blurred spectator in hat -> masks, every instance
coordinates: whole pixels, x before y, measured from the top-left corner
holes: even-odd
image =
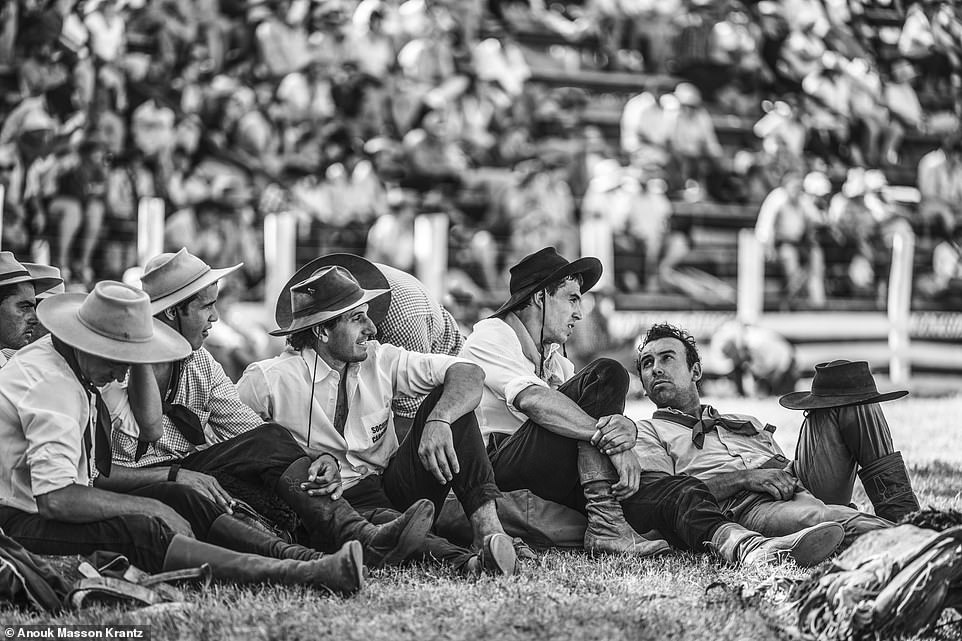
[[[693,84],[685,82],[678,85],[673,94],[674,101],[669,102],[666,107],[666,112],[673,117],[668,140],[669,148],[675,162],[679,165],[681,182],[690,180],[702,182],[714,171],[716,162],[723,154],[710,115],[703,105],[700,91]]]
[[[844,65],[843,71],[849,87],[849,106],[852,118],[852,127],[857,133],[856,139],[859,144],[851,146],[852,160],[858,165],[869,166],[878,166],[880,159],[880,148],[883,131],[889,120],[886,108],[882,102],[882,87],[881,78],[876,68],[866,59],[858,58]]]
[[[921,295],[927,299],[934,299],[949,303],[954,308],[962,302],[962,226],[956,226],[951,233],[941,233],[942,237],[933,250],[931,265],[931,273],[925,274],[919,278],[916,286]]]
[[[288,10],[292,5],[287,0],[271,3],[265,3],[271,11],[257,25],[254,32],[260,60],[263,62],[270,77],[278,78],[295,71],[301,70],[309,64],[311,57],[307,32],[303,24],[303,20],[288,22],[289,18],[295,18]]]
[[[468,168],[468,159],[458,144],[448,116],[447,106],[435,109],[428,108],[420,119],[419,126],[404,136],[403,143],[407,156],[411,176],[417,184],[423,187],[436,185],[438,181],[459,184],[463,181],[464,173]]]
[[[349,46],[360,72],[381,80],[387,77],[395,63],[396,55],[395,43],[385,27],[385,21],[389,8],[383,0],[364,0],[358,4],[354,12],[349,40]]]
[[[775,188],[762,202],[755,228],[756,238],[764,249],[768,260],[779,264],[784,282],[782,305],[793,306],[804,290],[811,304],[820,307],[825,304],[824,277],[824,257],[815,239],[816,227],[822,218],[812,196],[803,189],[803,174],[798,171],[789,171],[783,178],[781,186]]]
[[[809,132],[806,150],[826,160],[837,159],[847,157],[852,115],[850,101],[852,80],[841,71],[842,60],[832,52],[826,52],[822,57],[822,67],[816,72],[805,77],[802,82],[803,94],[802,93],[804,119]]]
[[[139,151],[147,157],[154,157],[168,149],[172,142],[175,122],[175,115],[172,110],[154,101],[147,101],[135,109],[132,114],[130,134],[134,144]]]
[[[0,186],[3,190],[3,201],[0,205],[0,209],[3,213],[2,220],[2,232],[3,246],[23,255],[29,250],[30,233],[26,213],[21,200],[21,191],[23,180],[23,169],[15,143],[0,144]]]
[[[825,27],[816,20],[803,19],[802,21],[789,21],[792,30],[782,45],[778,62],[776,68],[786,79],[796,83],[801,83],[803,79],[821,70],[823,66],[823,56],[826,52],[826,48],[823,38]]]
[[[922,223],[929,227],[941,228],[950,232],[958,226],[962,212],[962,144],[962,128],[958,128],[944,137],[939,149],[929,152],[920,159],[918,166],[917,183],[921,198],[919,213]]]
[[[649,92],[644,92],[628,100],[623,110],[620,123],[621,150],[630,156],[632,165],[651,175],[662,172],[667,165],[670,157],[667,149],[670,132],[666,115],[657,97]]]
[[[915,132],[922,131],[924,126],[923,109],[912,83],[917,76],[914,66],[907,60],[895,60],[892,65],[890,74],[883,84],[882,98],[889,115],[887,127],[884,128],[881,152],[881,160],[887,164],[898,165],[898,154],[906,131]]]
[[[107,183],[107,169],[103,147],[100,140],[92,137],[82,140],[75,154],[71,153],[62,167],[58,182],[58,189],[49,206],[49,212],[57,225],[55,262],[68,282],[78,280],[91,287],[95,277],[91,261],[93,252],[97,247],[105,215]],[[74,246],[79,237],[79,248]]]

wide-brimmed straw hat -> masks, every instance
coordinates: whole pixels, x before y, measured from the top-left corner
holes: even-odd
[[[307,279],[290,287],[292,317],[291,324],[268,333],[275,336],[287,335],[315,326],[380,297],[387,297],[390,293],[389,289],[365,290],[348,270],[339,266],[322,267]]]
[[[898,399],[909,393],[904,390],[879,393],[868,363],[863,361],[836,360],[816,365],[811,391],[795,392],[784,395],[779,399],[779,403],[786,408],[803,410],[820,409],[881,402]]]
[[[60,294],[65,293],[65,286],[59,269],[53,266],[34,263],[21,263],[35,279],[35,291],[36,299],[39,300]]]
[[[59,284],[63,284],[63,280],[59,276],[59,271],[57,276],[40,274],[33,272],[24,264],[17,261],[12,252],[8,251],[0,251],[0,287],[8,285],[31,282],[37,294],[48,290]]]
[[[554,247],[546,247],[525,257],[510,269],[509,289],[510,297],[492,316],[498,316],[513,310],[532,294],[546,287],[550,284],[576,274],[582,274],[581,293],[591,289],[600,279],[602,272],[602,264],[597,258],[586,257],[570,262],[558,254]]]
[[[243,262],[228,268],[215,269],[183,248],[175,253],[163,253],[147,261],[141,280],[141,287],[149,295],[154,315],[185,300],[243,266]]]
[[[364,290],[389,290],[389,282],[381,271],[371,262],[359,256],[343,253],[334,253],[317,258],[296,271],[284,286],[279,295],[275,307],[275,322],[281,329],[291,324],[293,316],[291,304],[291,287],[307,279],[324,267],[337,266],[342,267],[348,271]],[[368,315],[375,324],[380,324],[386,316],[391,300],[390,295],[376,297],[369,302]]]
[[[65,343],[83,352],[121,363],[154,363],[174,361],[186,358],[191,352],[191,346],[181,335],[153,317],[149,298],[145,292],[117,281],[102,281],[88,294],[64,294],[43,300],[37,307],[38,319],[53,335]]]

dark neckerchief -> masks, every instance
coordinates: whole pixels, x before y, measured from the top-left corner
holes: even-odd
[[[162,413],[169,418],[174,427],[193,445],[205,444],[206,440],[203,427],[198,416],[186,406],[172,402],[176,395],[183,372],[186,360],[172,362],[170,376],[162,404]],[[146,451],[148,446],[147,442],[139,441],[134,461],[139,461]]]
[[[80,368],[75,349],[67,345],[55,337],[51,336],[53,346],[57,353],[63,358],[78,381],[88,394],[94,398],[96,411],[96,425],[94,429],[96,446],[96,468],[101,475],[108,478],[111,470],[112,454],[110,442],[111,421],[109,411],[98,388],[83,374]],[[91,433],[92,423],[89,419],[84,432],[84,444],[89,474],[92,438]]]
[[[720,426],[733,433],[748,436],[756,436],[759,432],[752,420],[729,415],[719,414],[716,409],[709,405],[701,405],[701,419],[677,411],[660,409],[653,413],[653,419],[666,420],[686,427],[692,430],[692,441],[697,449],[702,449],[704,445],[705,435]],[[775,427],[767,424],[763,430],[774,433]]]

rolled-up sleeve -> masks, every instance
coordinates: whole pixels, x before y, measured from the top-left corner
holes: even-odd
[[[522,352],[521,346],[513,331],[505,324],[502,331],[493,331],[493,328],[487,328],[482,332],[478,331],[466,345],[461,355],[483,368],[485,376],[485,384],[495,396],[504,400],[510,410],[518,415],[524,416],[515,405],[515,400],[520,393],[533,385],[548,388],[548,384],[537,376],[533,365]]]
[[[270,386],[262,368],[258,363],[253,363],[247,367],[237,385],[237,390],[240,401],[256,413],[265,421],[270,421],[274,419],[272,396]]]
[[[637,430],[637,438],[634,450],[638,457],[644,471],[663,472],[672,475],[676,474],[674,462],[667,450],[665,445],[650,422],[642,420],[636,422]]]
[[[89,417],[89,404],[84,394],[65,393],[61,395],[56,409],[50,409],[49,386],[35,386],[23,396],[18,407],[24,434],[27,441],[26,460],[30,470],[31,491],[35,497],[54,491],[78,482],[86,483],[87,479],[80,479],[77,462],[83,458],[82,440],[85,427],[77,419]]]
[[[386,344],[379,346],[388,360],[396,359],[395,391],[405,395],[414,397],[426,395],[443,383],[445,375],[450,367],[457,363],[472,364],[467,359],[437,354],[427,354],[405,350],[392,345]]]

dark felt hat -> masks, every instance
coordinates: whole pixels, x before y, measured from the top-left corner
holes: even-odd
[[[779,399],[780,404],[789,409],[821,409],[881,402],[898,399],[908,394],[905,390],[879,393],[868,363],[864,361],[835,360],[830,362],[817,364],[811,391],[789,393]]]
[[[281,329],[291,324],[293,316],[291,301],[291,287],[305,280],[324,267],[339,266],[348,270],[364,290],[385,290],[390,288],[387,278],[383,274],[373,263],[360,256],[344,253],[333,253],[315,259],[296,271],[284,286],[279,295],[275,307],[275,322]],[[390,296],[380,296],[369,301],[368,315],[376,325],[381,323],[386,316],[391,300]]]
[[[532,294],[563,278],[577,274],[582,274],[581,293],[591,289],[600,279],[602,272],[601,262],[597,258],[586,257],[570,262],[558,254],[554,247],[546,247],[525,257],[510,269],[509,291],[511,297],[491,315],[498,316],[515,309]]]

